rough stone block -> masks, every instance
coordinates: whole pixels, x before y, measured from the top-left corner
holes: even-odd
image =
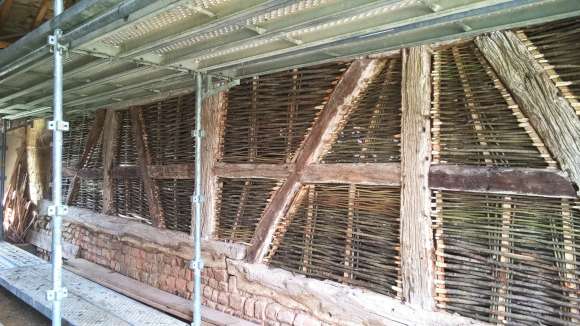
[[[220,290],[218,297],[218,303],[222,304],[223,305],[228,305],[229,303],[229,296],[227,292],[221,292]]]
[[[265,313],[268,320],[277,320],[277,315],[279,311],[283,308],[280,304],[274,302],[267,305]]]
[[[260,319],[265,319],[265,314],[266,306],[268,305],[268,301],[264,300],[265,299],[261,299],[256,301],[255,306],[254,313],[254,317]]]
[[[251,298],[247,298],[244,305],[244,314],[248,317],[253,318],[254,316],[254,312],[255,300]]]
[[[231,296],[230,294],[230,299],[229,303],[230,307],[236,311],[241,312],[242,312],[244,308],[245,298],[241,296],[236,294],[232,294]]]
[[[280,310],[277,315],[277,320],[281,322],[282,323],[286,323],[292,325],[294,321],[295,317],[295,313],[291,310],[284,308]]]

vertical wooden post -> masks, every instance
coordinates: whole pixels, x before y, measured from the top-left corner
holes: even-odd
[[[306,220],[304,234],[305,241],[304,241],[302,270],[305,274],[309,271],[309,267],[311,264],[313,237],[315,222],[314,204],[316,200],[316,190],[315,185],[308,185],[303,187],[307,190],[307,202],[308,204]]]
[[[572,215],[570,203],[568,199],[562,199],[561,205],[562,209],[563,246],[564,252],[557,255],[558,259],[564,258],[565,263],[561,267],[561,275],[564,280],[563,285],[567,295],[570,299],[571,308],[569,308],[569,312],[577,315],[580,309],[577,305],[578,295],[578,277],[575,272],[577,268],[576,253],[576,245],[575,241]],[[574,323],[580,320],[576,318],[571,318],[570,321]]]
[[[77,173],[72,179],[69,186],[67,195],[66,200],[66,205],[72,205],[77,195],[80,184],[80,177],[78,174],[78,170],[82,169],[86,164],[89,160],[94,149],[97,145],[101,136],[105,119],[106,111],[104,110],[98,110],[95,115],[95,118],[87,136],[86,143],[82,154],[76,166]]]
[[[435,305],[434,296],[435,285],[434,278],[434,251],[430,212],[431,198],[428,180],[429,168],[431,160],[430,116],[431,92],[431,81],[430,77],[431,57],[429,47],[421,46],[403,50],[402,87],[401,178],[401,270],[403,293],[403,300],[427,310],[433,310]]]
[[[219,187],[218,182],[218,178],[214,173],[214,166],[219,160],[221,155],[220,148],[220,143],[223,138],[224,125],[224,119],[227,108],[227,95],[224,91],[213,96],[205,98],[203,102],[202,128],[205,134],[202,150],[202,187],[205,198],[202,204],[202,238],[207,239],[212,238],[215,230],[216,212],[218,192]],[[194,212],[192,209],[192,219]]]
[[[115,210],[114,195],[114,181],[112,173],[114,165],[115,155],[117,151],[118,139],[119,118],[117,112],[113,110],[107,110],[105,120],[103,131],[103,150],[102,148],[103,156],[103,195],[102,212],[105,214],[113,214]]]
[[[151,164],[151,159],[148,147],[147,138],[143,116],[141,107],[130,108],[131,120],[135,141],[137,153],[137,159],[138,167],[143,183],[145,192],[148,199],[149,212],[152,219],[153,225],[161,228],[165,228],[165,224],[163,211],[159,197],[159,191],[157,182],[150,177],[149,172],[149,168]]]
[[[512,218],[512,201],[511,197],[507,196],[503,198],[502,207],[502,217],[500,239],[500,253],[499,261],[501,265],[499,272],[493,272],[500,286],[496,293],[495,298],[495,312],[497,320],[497,324],[504,324],[508,322],[507,317],[509,302],[509,274],[506,265],[512,262],[508,255],[511,251],[510,234],[510,229]]]

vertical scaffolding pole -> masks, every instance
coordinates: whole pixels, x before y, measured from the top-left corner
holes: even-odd
[[[52,167],[52,205],[49,209],[48,213],[52,218],[52,247],[51,252],[52,274],[52,289],[47,291],[47,300],[52,302],[52,326],[61,326],[61,301],[67,294],[67,290],[62,287],[62,254],[61,235],[62,215],[67,214],[67,207],[63,205],[62,196],[62,159],[63,131],[68,130],[68,123],[63,120],[63,65],[62,58],[65,48],[59,43],[62,36],[62,30],[57,27],[54,31],[53,35],[49,36],[49,45],[52,47],[54,59],[53,92],[53,120],[49,122],[49,127],[53,132]],[[55,17],[59,15],[63,12],[63,0],[54,0],[53,8]]]
[[[195,192],[193,197],[193,201],[195,205],[195,211],[193,232],[194,252],[194,258],[191,265],[194,272],[193,314],[192,326],[201,326],[201,272],[203,268],[203,262],[201,254],[201,219],[202,203],[203,199],[201,187],[201,166],[202,159],[201,154],[203,133],[201,120],[202,114],[203,84],[203,77],[201,72],[196,72],[196,89],[195,93],[196,97],[195,108],[196,112],[195,119],[195,129],[194,133],[195,137]]]
[[[0,154],[0,160],[2,165],[0,168],[0,183],[1,181],[0,188],[0,241],[4,241],[4,226],[3,228],[4,220],[4,198],[5,190],[6,168],[6,143],[7,123],[6,119],[2,119],[2,133],[1,138],[2,146]]]

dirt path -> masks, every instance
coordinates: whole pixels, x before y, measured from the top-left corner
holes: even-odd
[[[0,288],[0,325],[7,326],[39,326],[50,325],[50,321],[31,307],[14,296],[8,291],[1,287]]]

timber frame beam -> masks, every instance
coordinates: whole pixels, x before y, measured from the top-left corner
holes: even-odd
[[[272,241],[278,223],[293,205],[294,199],[302,187],[301,177],[306,167],[311,164],[318,162],[328,144],[330,144],[333,137],[340,127],[340,121],[351,112],[355,101],[360,94],[364,92],[374,77],[378,75],[385,64],[385,60],[355,60],[344,74],[331,95],[321,114],[316,121],[298,153],[294,165],[294,169],[288,176],[283,184],[274,194],[270,202],[266,208],[257,226],[248,251],[247,261],[257,263],[262,262]]]

